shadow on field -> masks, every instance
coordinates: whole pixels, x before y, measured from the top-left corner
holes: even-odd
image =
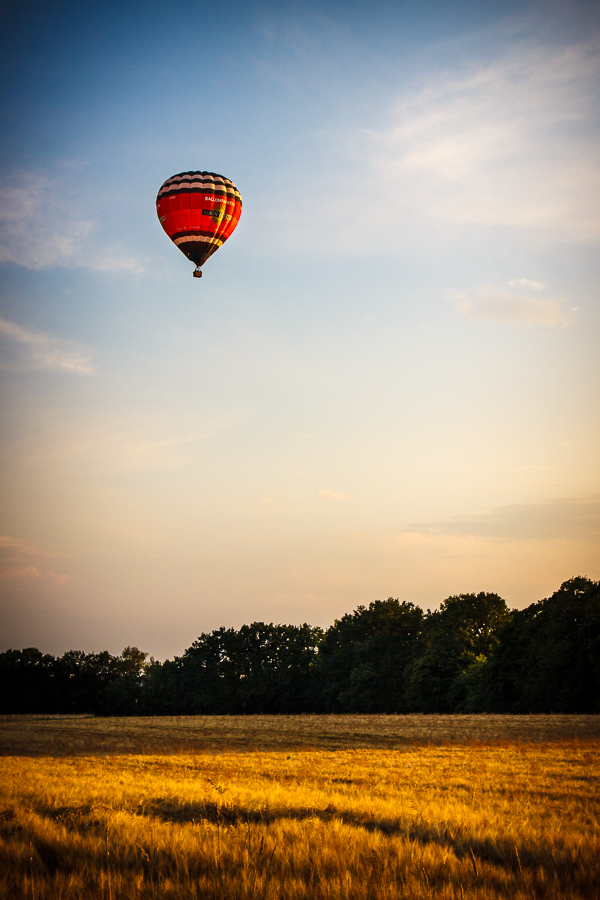
[[[64,827],[67,831],[83,833],[96,831],[105,827],[104,819],[92,816],[93,808],[88,804],[84,804],[77,806],[35,807],[35,812],[39,815],[49,819]]]
[[[225,827],[229,826],[257,824],[268,825],[284,820],[301,820],[314,819],[324,822],[337,821],[349,826],[383,834],[399,836],[422,845],[433,844],[452,852],[459,858],[468,858],[477,876],[479,863],[487,862],[514,871],[543,866],[564,875],[566,870],[570,872],[583,862],[579,859],[562,859],[549,848],[538,845],[534,847],[523,844],[519,847],[506,841],[476,838],[472,835],[451,832],[446,828],[382,819],[372,819],[337,809],[331,805],[324,808],[249,809],[234,805],[222,805],[217,803],[195,804],[177,804],[170,800],[158,798],[142,805],[135,811],[139,815],[157,818],[166,823],[196,824],[207,823]]]
[[[234,804],[204,803],[175,803],[172,798],[156,797],[130,811],[139,816],[167,823],[209,825],[213,829],[227,829],[242,826],[238,833],[238,847],[248,839],[243,832],[252,825],[265,826],[292,820],[311,820],[344,824],[353,828],[399,837],[414,845],[433,845],[463,861],[472,870],[476,880],[484,879],[488,887],[497,883],[498,896],[505,896],[506,878],[527,877],[537,884],[540,879],[540,893],[535,892],[530,896],[549,897],[598,897],[597,891],[589,888],[597,883],[597,866],[578,851],[565,847],[562,851],[556,844],[520,842],[516,845],[505,840],[480,838],[459,829],[450,830],[442,825],[387,819],[376,819],[328,806],[324,808],[245,808]],[[28,860],[28,871],[51,877],[60,872],[72,872],[75,858],[72,847],[59,832],[54,835],[32,832],[29,824],[8,811],[0,819],[0,836],[6,841],[20,840],[26,849],[23,858]],[[86,867],[95,859],[103,865],[108,853],[108,823],[104,808],[84,804],[55,807],[34,806],[31,811],[62,826],[67,831],[93,837],[91,845],[83,844]],[[182,863],[153,841],[123,843],[111,856],[112,873],[134,871],[152,879],[158,872],[161,877],[179,878]],[[449,879],[445,858],[438,872],[422,870],[429,884],[430,877],[443,884]],[[196,859],[191,868],[205,865]]]

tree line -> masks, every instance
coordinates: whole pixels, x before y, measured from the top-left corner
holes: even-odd
[[[94,713],[100,715],[185,715],[339,713],[600,713],[600,583],[580,576],[563,583],[553,595],[521,610],[510,610],[504,600],[495,593],[464,594],[448,597],[433,613],[394,598],[371,603],[343,616],[327,629],[303,625],[276,625],[257,622],[234,629],[222,628],[200,635],[181,656],[160,663],[134,647],[127,647],[120,656],[71,650],[58,658],[35,649],[9,650],[0,655],[0,713]]]

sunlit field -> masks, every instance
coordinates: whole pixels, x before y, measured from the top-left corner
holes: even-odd
[[[0,720],[1,815],[1,896],[19,898],[225,898],[470,898],[600,898],[599,774],[600,716],[300,716],[125,719],[6,717]]]

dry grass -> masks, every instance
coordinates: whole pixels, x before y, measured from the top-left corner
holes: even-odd
[[[141,898],[229,898],[233,900],[423,898],[600,898],[600,826],[598,822],[598,717],[357,717],[347,716],[188,720],[20,719],[21,739],[13,732],[14,718],[1,723],[4,752],[35,732],[38,742],[29,754],[1,758],[0,894],[7,897],[47,900],[95,897],[110,900]],[[59,730],[60,740],[44,751],[46,727]],[[165,753],[167,746],[183,746],[187,740],[203,750]],[[153,753],[128,752],[137,731],[140,744],[154,749]],[[64,755],[70,733],[75,752]],[[93,734],[98,734],[99,746],[92,748]]]
[[[247,749],[321,748],[325,749],[370,748],[397,748],[422,743],[480,741],[541,742],[568,739],[600,739],[600,715],[425,715],[408,715],[177,716],[121,718],[82,716],[0,716],[0,755],[89,755],[119,753],[163,753]]]

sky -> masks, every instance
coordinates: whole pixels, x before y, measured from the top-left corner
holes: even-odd
[[[433,609],[454,593],[493,591],[518,609],[549,595],[571,576],[600,577],[600,146],[600,6],[584,2],[442,2],[438,0],[284,2],[111,0],[22,4],[8,0],[4,22],[0,214],[0,373],[2,384],[0,568],[0,650],[35,646],[46,652],[120,650],[132,644],[160,659],[181,654],[201,632],[259,621],[327,626],[359,605],[393,596]],[[243,214],[234,234],[193,279],[193,266],[165,236],[155,214],[155,195],[167,177],[194,169],[218,172],[234,181],[243,198]]]

